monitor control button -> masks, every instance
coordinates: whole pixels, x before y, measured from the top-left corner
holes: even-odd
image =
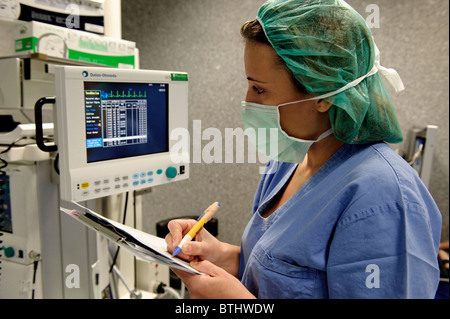
[[[166,172],[166,176],[169,178],[175,178],[177,176],[178,172],[176,168],[174,167],[171,167],[167,168]]]

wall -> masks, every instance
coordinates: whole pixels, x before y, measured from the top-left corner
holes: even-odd
[[[122,35],[124,39],[135,41],[140,51],[141,69],[173,70],[189,72],[190,97],[189,121],[192,133],[194,120],[201,120],[201,132],[210,127],[217,128],[225,135],[225,128],[241,128],[240,103],[245,97],[247,83],[243,63],[243,45],[239,32],[242,23],[254,18],[263,0],[131,0],[122,2]],[[449,93],[448,12],[449,2],[445,0],[349,0],[348,2],[365,17],[370,15],[364,11],[370,3],[378,4],[380,11],[380,28],[373,30],[374,38],[381,52],[381,62],[383,66],[397,68],[407,89],[404,93],[396,94],[389,88],[405,135],[413,125],[435,124],[440,127],[438,148],[436,152],[430,189],[444,216],[444,227],[443,238],[448,239],[449,185]],[[143,198],[144,218],[143,230],[155,234],[155,222],[163,219],[186,215],[196,216],[213,201],[220,201],[223,207],[217,216],[219,223],[219,239],[239,245],[242,233],[250,217],[253,198],[260,177],[259,172],[260,164],[208,164],[203,162],[191,163],[191,180],[169,185],[156,187]],[[203,148],[210,141],[202,141]]]

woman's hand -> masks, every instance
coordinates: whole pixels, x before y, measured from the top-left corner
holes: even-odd
[[[203,227],[197,234],[193,241],[184,244],[181,251],[177,256],[189,262],[207,260],[216,265],[222,268],[234,276],[238,276],[239,266],[240,248],[235,246],[224,243],[218,240],[205,229]],[[165,239],[167,245],[167,249],[171,254],[181,241],[185,234],[196,224],[196,220],[188,220],[180,219],[170,221],[168,225],[170,232]]]
[[[194,239],[194,240],[183,245],[182,250],[177,256],[190,262],[196,259],[204,260],[205,259],[212,261],[217,259],[218,257],[216,253],[220,244],[218,240],[203,228],[198,233]],[[170,232],[165,239],[168,251],[172,253],[182,239],[197,222],[194,220],[188,220],[181,219],[177,220],[173,220],[168,223],[168,227]]]
[[[255,298],[236,277],[219,267],[208,261],[204,260],[205,261],[194,261],[190,263],[191,267],[192,267],[205,275],[192,274],[173,268],[172,269],[183,281],[188,289],[190,294],[190,298],[195,299],[253,299]]]

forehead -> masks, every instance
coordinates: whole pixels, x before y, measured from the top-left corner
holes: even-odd
[[[247,77],[260,81],[269,82],[269,81],[280,80],[280,77],[285,78],[288,74],[286,70],[286,67],[279,63],[279,58],[275,50],[271,46],[264,44],[253,42],[248,42],[245,47],[244,56],[244,60]]]
[[[277,61],[277,54],[275,50],[270,46],[266,44],[256,43],[258,42],[249,41],[245,46],[244,56],[246,64],[248,63],[254,66],[259,65],[257,64],[262,64],[266,67],[271,66],[275,66]]]

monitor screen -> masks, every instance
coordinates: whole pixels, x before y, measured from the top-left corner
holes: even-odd
[[[69,201],[83,201],[146,188],[189,179],[189,146],[179,147],[180,139],[174,138],[173,132],[183,132],[182,140],[189,143],[188,118],[188,75],[184,72],[121,69],[79,66],[55,66],[55,142],[59,151],[60,191],[61,199]]]
[[[168,107],[169,87],[168,83],[129,83],[107,82],[84,82],[85,127],[86,139],[87,162],[91,163],[101,161],[152,154],[169,152],[169,126],[168,117],[169,111]]]

